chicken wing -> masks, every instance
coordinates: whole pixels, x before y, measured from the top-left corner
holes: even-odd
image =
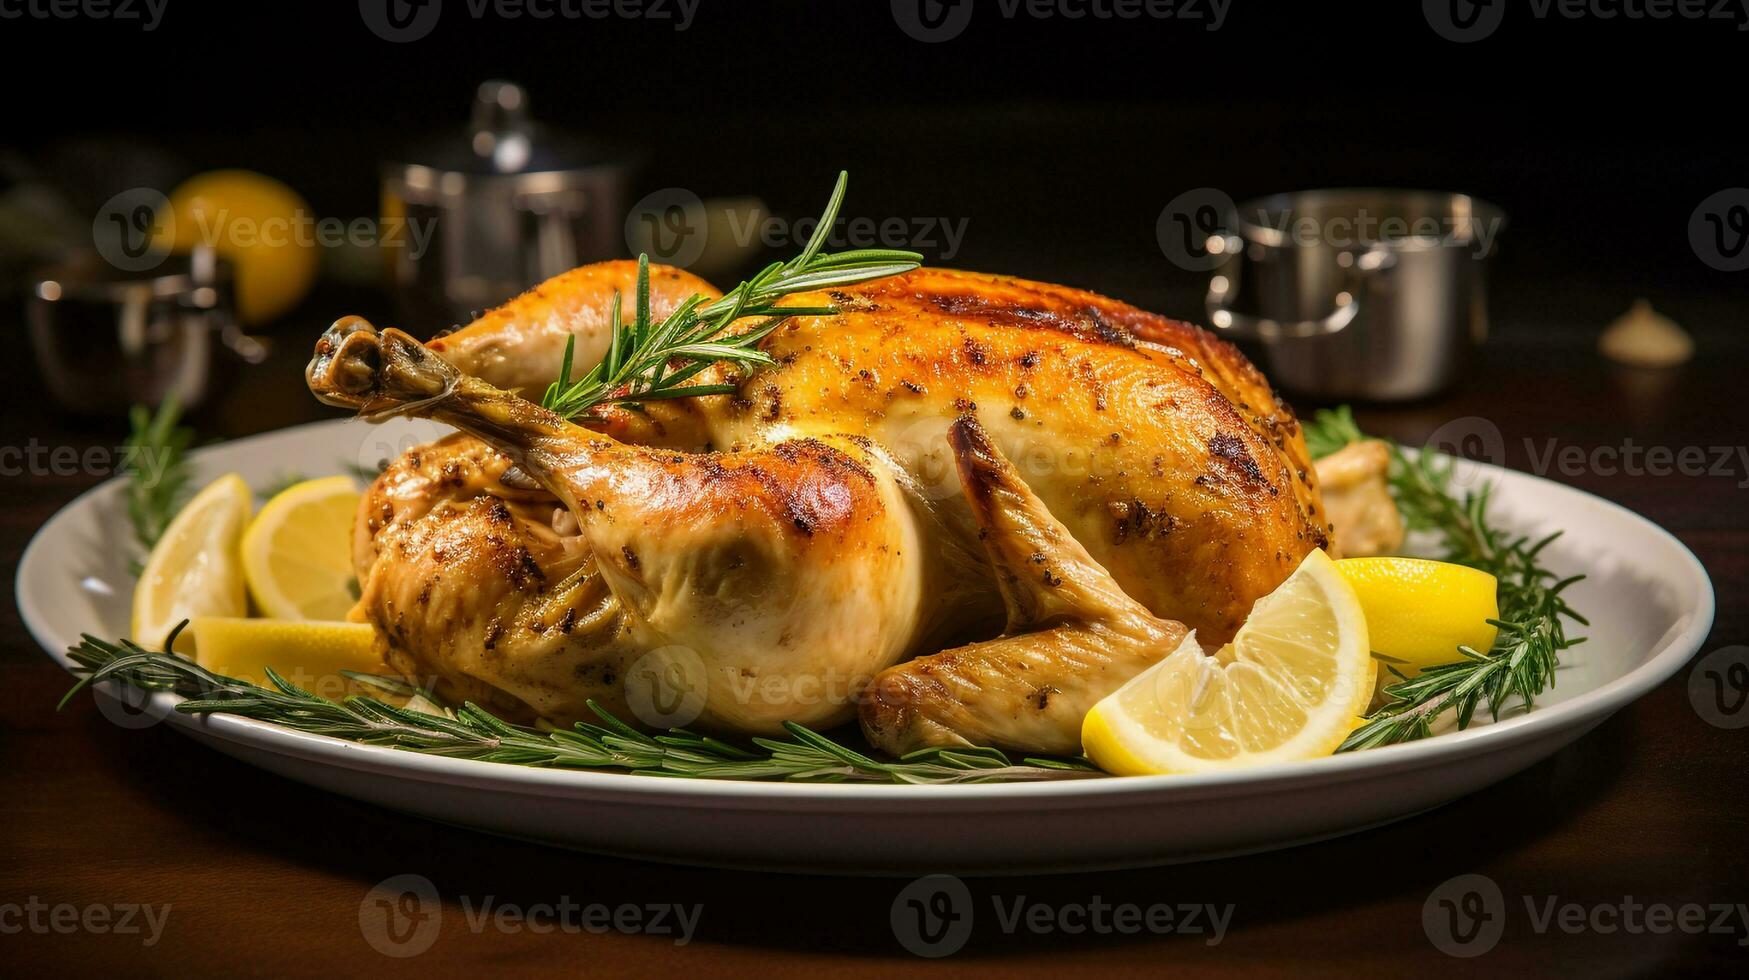
[[[1003,637],[915,659],[886,670],[870,685],[859,708],[863,731],[872,744],[897,756],[924,747],[986,745],[1017,751],[1077,755],[1081,720],[1096,702],[1175,649],[1189,632],[1183,624],[1158,618],[1128,596],[1033,494],[975,420],[957,420],[950,432],[955,459],[1005,600],[1009,619]]]

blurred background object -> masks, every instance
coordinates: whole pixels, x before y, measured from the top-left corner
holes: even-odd
[[[294,190],[271,177],[241,169],[228,169],[199,174],[178,185],[168,196],[168,216],[161,216],[157,228],[172,253],[186,255],[198,247],[210,247],[233,268],[237,317],[244,325],[263,325],[297,306],[314,284],[319,259],[316,220],[309,206]]]
[[[155,263],[149,272],[130,272],[113,267],[95,253],[83,254],[45,271],[34,286],[29,305],[29,321],[36,368],[44,386],[61,407],[76,414],[122,417],[133,404],[156,405],[174,391],[184,406],[198,406],[234,374],[235,360],[258,364],[268,353],[262,341],[244,334],[234,318],[232,269],[212,248],[195,247],[186,254]]]
[[[409,323],[467,323],[472,313],[499,304],[534,284],[582,264],[622,256],[625,246],[621,235],[633,158],[626,150],[534,121],[526,92],[515,83],[492,80],[478,85],[468,130],[422,143],[384,167],[382,184],[383,254],[399,310]]]
[[[1207,242],[1207,250],[1226,259],[1212,278],[1206,305],[1209,325],[1221,333],[1262,345],[1265,372],[1276,383],[1303,394],[1334,400],[1402,401],[1432,396],[1457,380],[1473,346],[1485,341],[1488,330],[1486,267],[1506,217],[1497,207],[1462,194],[1430,191],[1345,189],[1280,194],[1236,206],[1228,230]]]
[[[1687,362],[1694,354],[1694,340],[1674,321],[1656,312],[1648,301],[1639,298],[1628,312],[1612,322],[1599,339],[1599,350],[1608,358],[1618,363],[1637,367],[1668,368]]]
[[[1415,4],[1346,9],[1235,5],[1223,15],[1121,18],[1043,16],[981,2],[949,31],[921,33],[894,4],[743,0],[698,6],[695,16],[531,17],[505,5],[427,4],[415,29],[391,31],[348,4],[288,12],[260,4],[169,10],[149,33],[118,20],[17,20],[6,36],[32,55],[0,62],[0,79],[17,93],[0,167],[0,335],[22,340],[35,269],[94,248],[107,201],[140,188],[165,196],[198,172],[243,170],[270,176],[341,233],[318,242],[310,292],[294,302],[308,259],[272,252],[274,294],[250,294],[251,264],[237,260],[237,303],[252,332],[283,336],[298,350],[337,316],[354,312],[428,337],[571,263],[644,251],[679,259],[721,286],[795,250],[838,169],[852,174],[839,245],[916,247],[934,263],[1087,287],[1172,316],[1205,322],[1210,267],[1189,267],[1165,253],[1155,230],[1173,200],[1209,188],[1236,202],[1314,187],[1424,187],[1471,193],[1513,215],[1507,241],[1488,267],[1489,346],[1596,359],[1597,329],[1642,296],[1685,327],[1701,353],[1742,351],[1738,224],[1705,225],[1702,204],[1745,184],[1718,99],[1737,90],[1742,35],[1726,23],[1513,16],[1483,41],[1454,43]],[[1586,71],[1545,55],[1556,47],[1636,72]],[[1355,85],[1356,65],[1391,65],[1389,84]],[[547,193],[532,173],[591,174]],[[416,216],[436,223],[417,258],[409,227]],[[1302,384],[1294,396],[1308,405],[1345,389]],[[253,383],[271,387],[296,374],[276,363]],[[38,63],[75,67],[46,81]],[[443,194],[444,174],[458,174],[462,192]],[[429,188],[401,187],[422,170]],[[1481,380],[1461,369],[1450,384]],[[871,236],[849,241],[858,220]]]

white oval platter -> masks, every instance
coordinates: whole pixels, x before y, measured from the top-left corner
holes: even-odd
[[[1519,472],[1460,461],[1459,479],[1496,482],[1493,513],[1499,523],[1525,534],[1567,531],[1544,555],[1555,570],[1589,576],[1570,591],[1572,603],[1591,618],[1587,642],[1567,654],[1554,689],[1530,711],[1416,742],[1301,763],[1200,776],[1108,778],[1039,783],[940,786],[820,785],[661,779],[621,774],[531,769],[355,745],[230,716],[195,717],[176,713],[172,694],[154,695],[144,710],[226,754],[312,786],[438,821],[567,847],[679,863],[828,873],[1016,873],[1161,864],[1268,849],[1347,833],[1424,811],[1497,782],[1566,746],[1683,667],[1712,626],[1715,598],[1705,570],[1685,546],[1649,520],[1594,496]],[[121,480],[113,480],[78,497],[38,530],[17,569],[17,602],[29,631],[59,663],[82,632],[118,638],[129,628],[129,534]],[[429,423],[399,422],[378,426],[347,420],[300,426],[197,451],[197,483],[231,471],[262,487],[291,473],[313,476],[341,472],[346,463],[372,464],[447,430]]]

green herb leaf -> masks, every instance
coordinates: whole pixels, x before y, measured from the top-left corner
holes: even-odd
[[[1302,423],[1308,450],[1315,460],[1332,454],[1353,443],[1367,440],[1355,421],[1350,406],[1344,405],[1332,410],[1318,410],[1311,419]]]
[[[734,385],[685,385],[686,381],[713,364],[728,363],[745,368],[770,364],[772,359],[756,346],[790,316],[832,315],[835,307],[784,307],[776,304],[786,296],[899,274],[918,267],[923,258],[915,252],[871,248],[837,253],[821,252],[844,199],[848,175],[841,172],[821,219],[803,251],[789,262],[773,263],[714,302],[693,294],[659,323],[652,322],[648,255],[639,255],[634,321],[628,326],[621,321],[619,296],[615,298],[608,351],[601,361],[583,380],[571,380],[575,339],[569,339],[558,379],[547,387],[541,405],[567,418],[593,418],[601,405],[731,393]],[[751,317],[766,317],[764,323],[733,333],[736,323]]]
[[[1497,577],[1500,615],[1494,648],[1484,653],[1460,647],[1461,660],[1429,668],[1383,689],[1390,702],[1369,715],[1338,749],[1348,751],[1428,737],[1437,718],[1454,711],[1458,729],[1466,728],[1483,702],[1494,719],[1515,700],[1528,709],[1538,696],[1554,684],[1560,653],[1584,641],[1567,635],[1565,620],[1588,626],[1588,621],[1562,598],[1565,590],[1584,576],[1561,578],[1541,564],[1540,555],[1559,533],[1537,540],[1506,534],[1488,521],[1489,487],[1455,496],[1450,488],[1453,460],[1429,448],[1412,456],[1391,443],[1390,489],[1410,531],[1437,534],[1445,560],[1479,569]],[[1347,410],[1319,415],[1329,440],[1363,438]]]
[[[943,783],[1038,781],[1099,775],[1081,759],[1013,760],[995,749],[927,750],[891,762],[874,758],[797,724],[786,725],[788,739],[753,739],[749,747],[678,729],[656,734],[641,733],[591,701],[598,723],[579,723],[569,730],[546,731],[505,722],[474,703],[434,711],[394,705],[360,693],[336,701],[316,696],[269,671],[270,688],[220,675],[170,651],[150,652],[127,640],[108,642],[87,634],[68,652],[84,675],[62,700],[63,706],[87,686],[111,680],[149,691],[168,691],[186,698],[175,709],[186,714],[232,714],[314,734],[419,753],[526,766],[618,771],[657,776],[810,782]],[[431,705],[430,695],[394,678],[348,674],[388,695],[417,698],[412,704]]]
[[[136,404],[130,411],[131,432],[124,444],[124,467],[128,480],[126,496],[129,517],[137,543],[144,552],[150,552],[180,508],[192,473],[186,455],[195,437],[193,429],[180,425],[181,407],[174,393],[164,399],[155,411]]]

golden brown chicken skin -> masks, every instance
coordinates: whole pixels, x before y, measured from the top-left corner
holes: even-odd
[[[467,372],[505,390],[522,390],[536,398],[557,375],[568,339],[575,338],[575,361],[582,372],[605,356],[609,340],[614,295],[624,296],[622,315],[628,323],[634,315],[637,262],[611,261],[583,266],[549,279],[459,329],[430,341],[428,347]],[[651,314],[659,320],[695,293],[713,299],[721,295],[709,283],[681,269],[654,265],[650,271]]]
[[[1187,623],[1213,642],[1229,639],[1256,599],[1282,582],[1307,552],[1325,544],[1313,475],[1295,418],[1235,349],[1197,329],[1087,292],[1001,277],[928,269],[826,294],[797,297],[795,304],[832,303],[838,316],[796,318],[772,334],[764,347],[779,363],[744,380],[739,399],[722,398],[714,434],[724,444],[753,443],[779,434],[856,433],[887,446],[940,506],[965,511],[946,433],[958,416],[974,416],[1036,495],[1129,594],[1157,614]]]

